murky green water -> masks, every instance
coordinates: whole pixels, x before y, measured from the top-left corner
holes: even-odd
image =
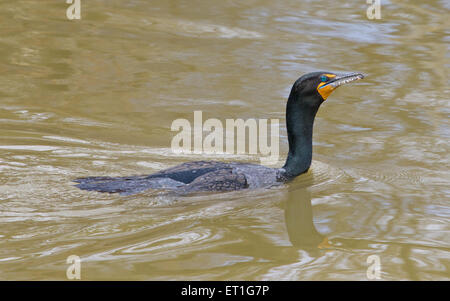
[[[367,20],[367,1],[195,1],[93,0],[81,2],[82,20],[67,20],[65,1],[28,1],[1,1],[0,6],[0,206],[0,279],[66,279],[67,256],[80,256],[82,280],[116,279],[137,280],[199,279],[204,280],[367,280],[368,256],[379,255],[382,280],[450,280],[449,171],[450,104],[449,71],[450,26],[448,1],[382,1],[382,20]],[[204,118],[280,119],[280,156],[286,156],[285,102],[292,84],[301,74],[316,70],[359,71],[368,76],[362,82],[338,89],[321,107],[315,123],[313,165],[311,171],[289,184],[274,189],[172,198],[150,192],[128,197],[77,190],[70,181],[80,176],[146,174],[187,161],[205,159],[259,163],[258,155],[179,155],[171,152],[171,122],[179,117],[193,120],[193,111],[202,110]]]

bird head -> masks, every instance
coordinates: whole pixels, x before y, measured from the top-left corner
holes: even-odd
[[[293,91],[303,102],[307,102],[313,106],[318,106],[329,97],[330,94],[340,86],[360,79],[364,78],[364,75],[360,73],[338,73],[323,71],[319,72],[315,72],[306,74],[300,77],[293,85]]]

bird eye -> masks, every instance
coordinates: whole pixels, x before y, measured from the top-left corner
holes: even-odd
[[[320,78],[320,80],[323,82],[325,82],[329,79],[324,75],[323,74]]]

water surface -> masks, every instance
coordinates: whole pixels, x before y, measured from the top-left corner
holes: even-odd
[[[82,259],[82,280],[228,280],[367,280],[368,256],[379,255],[382,280],[450,280],[449,119],[449,3],[435,0],[424,3],[382,2],[382,20],[367,20],[365,1],[188,1],[100,0],[82,1],[82,20],[68,21],[64,1],[5,1],[0,4],[0,226],[0,279],[66,280],[67,256],[76,255]],[[300,75],[315,70],[358,71],[367,74],[365,80],[339,89],[324,104],[317,115],[314,133],[314,160],[311,171],[289,184],[272,189],[172,198],[151,191],[128,197],[77,190],[71,180],[83,176],[148,174],[186,161],[204,159],[260,163],[258,155],[173,154],[170,147],[172,137],[171,122],[179,117],[193,120],[193,111],[202,110],[204,118],[280,119],[280,166],[287,151],[285,120],[285,104],[291,85]]]

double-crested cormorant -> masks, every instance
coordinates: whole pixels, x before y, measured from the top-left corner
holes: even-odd
[[[362,79],[363,75],[359,73],[339,74],[331,72],[313,72],[302,76],[294,83],[289,96],[286,109],[286,122],[289,146],[289,152],[283,168],[270,168],[259,165],[234,162],[230,163],[211,161],[199,161],[186,163],[148,175],[123,177],[89,177],[76,179],[77,185],[80,189],[102,192],[119,193],[127,195],[137,193],[149,189],[161,189],[172,190],[178,193],[185,194],[203,191],[230,191],[251,188],[267,187],[281,182],[285,182],[307,171],[311,165],[312,157],[312,143],[313,125],[316,114],[320,106],[337,87],[350,82]]]

